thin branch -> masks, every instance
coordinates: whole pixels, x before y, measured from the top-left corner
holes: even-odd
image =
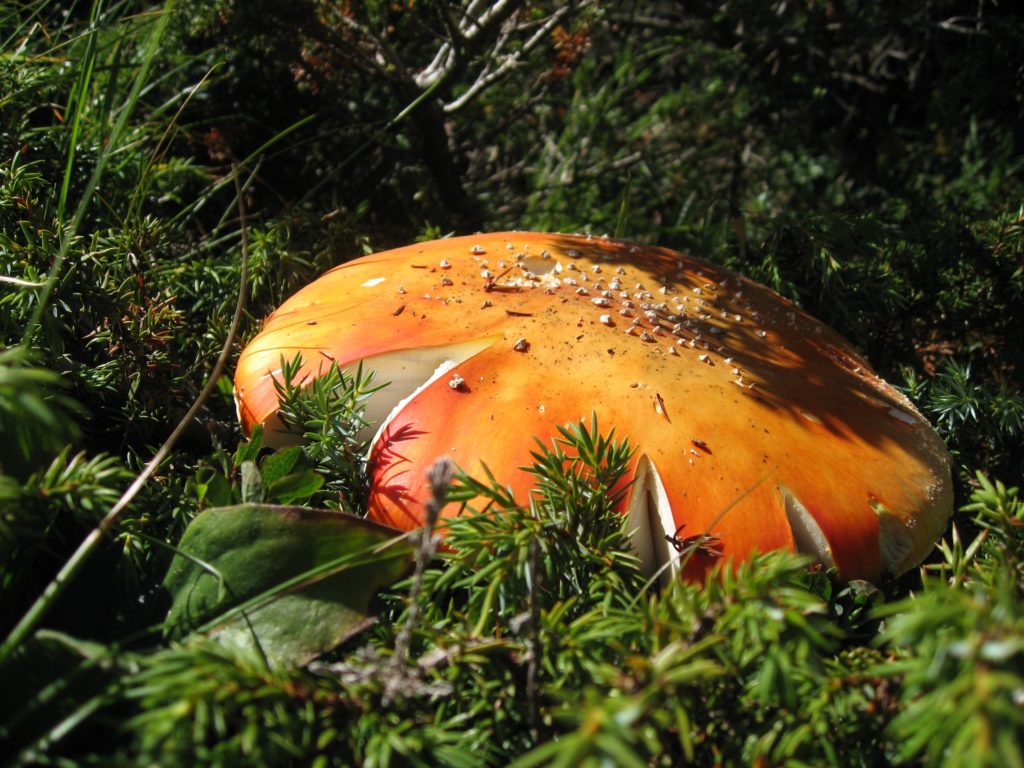
[[[489,72],[485,70],[467,90],[457,98],[444,106],[445,113],[450,114],[455,113],[471,101],[482,91],[511,72],[524,61],[527,56],[546,38],[548,34],[560,20],[574,9],[572,5],[565,5],[550,16],[524,45],[516,52],[507,56],[498,68]]]
[[[46,283],[44,282],[34,282],[11,276],[0,275],[0,283],[7,283],[21,287],[34,288],[40,288],[45,287]]]
[[[442,16],[449,32],[449,40],[443,42],[436,52],[431,62],[417,75],[413,78],[419,88],[428,82],[433,82],[439,77],[439,73],[451,70],[459,63],[458,59],[466,41],[463,32],[462,26],[452,17],[447,3],[441,2],[441,9]]]
[[[472,28],[479,32],[481,28],[482,21],[478,21],[476,17],[482,7],[485,7],[487,0],[472,0],[470,4],[463,13],[460,25],[460,31],[466,36]]]
[[[954,16],[938,22],[933,23],[933,26],[944,31],[965,35],[973,35],[984,34],[983,24],[980,12],[977,16]],[[968,23],[973,26],[963,26]]]
[[[524,5],[523,0],[498,0],[477,18],[474,14],[484,2],[472,2],[464,16],[463,22],[459,24],[462,40],[445,42],[438,50],[430,64],[412,78],[414,83],[422,89],[444,81],[456,73],[464,60],[462,56],[456,53],[456,44],[460,51],[465,50],[469,52],[487,39],[491,31],[499,28]]]

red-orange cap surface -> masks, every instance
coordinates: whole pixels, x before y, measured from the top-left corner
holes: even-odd
[[[315,376],[335,361],[344,368],[363,363],[391,385],[373,397],[367,414],[381,427],[372,446],[371,518],[405,530],[422,524],[426,468],[442,455],[479,477],[483,463],[525,501],[531,477],[519,468],[530,463],[535,436],[548,443],[560,425],[597,415],[598,423],[637,447],[628,508],[636,546],[649,571],[675,556],[665,537],[684,524],[684,535],[712,534],[724,557],[743,558],[754,552],[784,547],[809,552],[847,577],[877,580],[884,571],[899,575],[924,559],[952,512],[950,457],[936,433],[903,395],[879,378],[843,338],[775,293],[737,274],[670,250],[582,236],[511,232],[438,240],[364,257],[335,268],[285,302],[242,353],[234,386],[244,429],[264,422],[273,439],[277,401],[273,381],[284,359],[303,353],[305,375]]]

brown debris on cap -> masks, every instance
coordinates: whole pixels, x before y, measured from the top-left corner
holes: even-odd
[[[379,427],[372,445],[371,518],[402,529],[419,527],[428,493],[423,474],[436,458],[446,456],[473,475],[485,465],[525,501],[531,477],[519,468],[530,463],[535,435],[547,443],[560,425],[596,414],[600,427],[628,438],[637,449],[627,509],[634,542],[648,573],[679,557],[668,536],[713,535],[716,547],[702,548],[687,566],[687,575],[697,576],[719,556],[741,560],[754,552],[786,547],[808,553],[846,577],[876,580],[885,572],[899,574],[920,563],[941,533],[952,510],[950,457],[936,433],[903,395],[878,377],[843,338],[768,289],[724,269],[669,250],[591,237],[529,233],[496,233],[422,243],[354,260],[334,269],[293,296],[273,314],[239,359],[234,389],[244,430],[263,423],[273,444],[278,404],[273,383],[283,358],[304,355],[303,377],[317,376],[335,359],[343,368],[363,364],[390,385],[371,398],[367,416]],[[398,313],[393,298],[404,287]]]

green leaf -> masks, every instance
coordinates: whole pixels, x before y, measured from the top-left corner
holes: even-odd
[[[412,549],[405,539],[396,538],[398,531],[341,512],[253,504],[205,510],[192,521],[185,533],[164,582],[174,600],[167,621],[173,632],[192,627],[232,648],[260,648],[272,666],[303,665],[371,624],[369,603],[378,588],[401,577],[412,563]]]
[[[253,429],[250,440],[239,444],[234,457],[234,466],[238,467],[245,461],[257,461],[262,444],[263,429],[262,425],[256,425]]]
[[[261,472],[265,483],[269,485],[293,471],[302,455],[302,448],[298,446],[292,446],[281,450],[267,457],[261,464]]]
[[[195,476],[195,484],[198,501],[203,508],[226,506],[233,502],[230,482],[220,472],[211,467],[200,467]]]
[[[267,495],[269,499],[282,504],[292,504],[307,500],[322,487],[325,481],[323,476],[312,470],[306,470],[301,472],[293,473],[280,478],[269,485]]]

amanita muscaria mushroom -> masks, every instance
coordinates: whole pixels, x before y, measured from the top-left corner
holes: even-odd
[[[269,434],[279,427],[274,381],[284,359],[303,353],[303,375],[315,376],[335,361],[341,366],[372,368],[388,386],[372,398],[367,413],[379,428],[371,448],[371,518],[404,530],[422,524],[426,467],[443,455],[478,477],[483,463],[525,501],[532,478],[520,468],[530,464],[535,435],[546,442],[560,425],[597,415],[598,425],[627,437],[636,449],[626,510],[635,545],[649,573],[675,557],[667,536],[712,534],[722,557],[741,559],[756,551],[785,548],[809,553],[847,578],[878,579],[884,571],[897,575],[920,563],[940,534],[952,509],[950,458],[937,434],[902,394],[882,380],[842,337],[768,289],[727,270],[669,250],[592,237],[513,232],[438,240],[367,256],[336,267],[292,297],[273,314],[239,359],[235,387],[243,428],[265,423]],[[688,566],[696,576],[711,556],[702,553]]]

